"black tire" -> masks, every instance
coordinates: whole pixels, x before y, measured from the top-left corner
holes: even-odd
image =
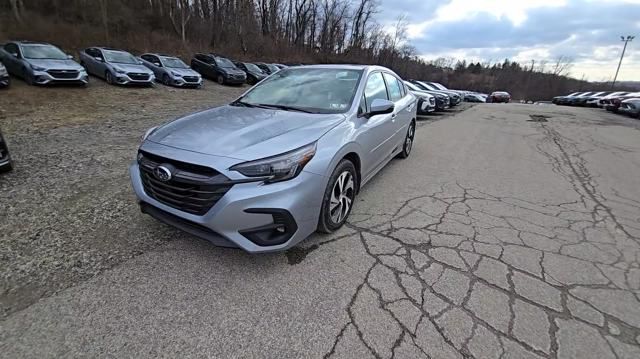
[[[217,76],[217,80],[218,84],[223,85],[225,84],[224,76],[220,74]]]
[[[169,86],[170,84],[170,80],[168,75],[166,74],[164,74],[162,78],[162,83],[165,85]]]
[[[410,125],[408,128],[407,133],[404,140],[402,152],[398,153],[398,157],[403,159],[408,158],[412,150],[414,140],[415,136],[415,121],[411,121]]]
[[[23,78],[26,83],[30,86],[34,85],[34,83],[33,79],[29,73],[28,72],[26,68],[23,68],[22,75]]]
[[[342,227],[348,218],[353,206],[355,199],[358,181],[355,165],[347,159],[343,159],[334,170],[329,180],[324,194],[320,216],[319,218],[317,231],[323,233],[332,233]],[[332,198],[337,198],[337,204],[332,210]],[[338,184],[339,179],[342,179],[343,174],[345,177],[342,181],[342,185]],[[340,190],[340,188],[344,189],[341,193],[337,194]],[[347,203],[345,197],[351,201]],[[343,211],[346,204],[346,211]]]
[[[247,80],[247,84],[252,85],[252,86],[256,84],[257,82],[257,80],[252,77],[248,77]]]
[[[105,79],[107,83],[112,85],[114,84],[113,77],[110,71],[106,71],[105,74]]]

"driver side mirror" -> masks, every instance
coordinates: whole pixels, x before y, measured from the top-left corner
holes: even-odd
[[[365,115],[368,118],[378,115],[392,113],[396,105],[391,101],[383,99],[376,99],[372,102],[370,111]]]
[[[100,57],[94,57],[95,60],[99,62],[104,62],[104,59]]]
[[[13,57],[20,58],[18,53],[10,53]]]
[[[72,60],[73,60],[73,56],[71,55],[67,55],[67,59]]]

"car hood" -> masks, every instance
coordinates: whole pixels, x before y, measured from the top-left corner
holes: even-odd
[[[174,73],[178,74],[182,76],[200,76],[200,74],[193,70],[188,68],[182,69],[184,68],[168,68],[166,69]]]
[[[190,115],[161,126],[148,137],[149,141],[185,150],[212,155],[229,157],[247,161],[277,155],[313,142],[317,140],[328,131],[345,120],[345,116],[341,114],[311,114],[267,109],[239,107],[229,105],[207,110]]]
[[[143,65],[133,64],[127,64],[111,63],[114,69],[123,71],[128,72],[142,73],[149,74],[153,74],[153,72]]]
[[[260,73],[253,71],[247,71],[247,73],[252,75],[258,78],[265,78],[270,75],[264,73]]]
[[[64,70],[75,70],[79,71],[83,69],[78,63],[73,60],[69,59],[58,60],[50,59],[25,59],[29,64],[35,66],[47,69]]]

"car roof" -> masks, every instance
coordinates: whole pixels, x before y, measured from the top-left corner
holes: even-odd
[[[108,47],[92,47],[90,48],[94,48],[102,50],[113,51],[124,52],[128,52],[128,51],[121,49],[114,48]]]
[[[25,40],[19,40],[17,41],[10,41],[7,43],[14,43],[20,45],[48,45],[55,46],[51,44],[44,42],[40,42]]]

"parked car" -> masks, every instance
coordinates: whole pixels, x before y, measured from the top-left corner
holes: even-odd
[[[9,86],[10,84],[10,77],[7,70],[5,66],[0,62],[0,88],[4,88]]]
[[[511,101],[511,97],[509,93],[508,92],[500,91],[496,91],[491,93],[489,97],[491,103],[508,103]]]
[[[275,63],[277,64],[273,64],[280,69],[287,68],[288,66],[283,64],[279,64]]]
[[[442,90],[431,84],[427,82],[414,80],[415,81],[410,81],[424,90],[432,91],[446,95],[450,98],[450,106],[452,107],[456,106],[462,102],[463,98],[457,91],[449,90]]]
[[[261,62],[256,62],[255,64],[259,67],[265,72],[270,75],[280,70],[280,68],[274,64],[265,63]]]
[[[252,63],[240,62],[233,63],[240,69],[246,73],[247,83],[251,85],[255,85],[257,83],[261,81],[269,75],[256,65]]]
[[[568,95],[554,97],[551,102],[554,104],[559,105],[565,105],[569,98],[576,96],[583,93],[584,92],[575,92]]]
[[[416,86],[408,81],[403,81],[405,85],[409,90],[412,94],[418,98],[418,109],[417,111],[418,115],[425,115],[434,112],[437,108],[436,99],[435,95],[429,93],[420,89]]]
[[[90,47],[80,52],[80,59],[82,66],[86,68],[87,72],[97,77],[104,79],[108,83],[114,85],[144,85],[151,86],[155,80],[155,76],[153,72],[144,65],[141,61],[127,51],[112,48],[100,47]]]
[[[247,76],[244,72],[235,66],[229,59],[212,54],[196,54],[191,61],[191,67],[205,77],[217,81],[220,85],[229,84],[240,85],[245,83]]]
[[[13,169],[13,163],[9,151],[7,143],[4,138],[0,130],[0,172],[7,172]]]
[[[397,156],[404,158],[410,155],[414,139],[417,101],[394,72],[380,66],[319,65],[284,69],[264,80],[228,105],[199,112],[147,131],[138,152],[137,159],[130,167],[132,183],[143,212],[169,224],[221,246],[239,247],[249,252],[267,252],[284,250],[295,245],[316,231],[330,233],[340,228],[348,218],[357,193],[383,166]]]
[[[598,92],[585,92],[574,96],[568,97],[564,102],[565,105],[574,106],[584,106],[586,103],[587,99],[591,96],[595,95]]]
[[[605,96],[598,101],[598,107],[603,108],[610,104],[612,99],[623,96],[624,96],[630,93],[628,92],[615,92]]]
[[[593,95],[590,96],[589,95],[584,104],[584,106],[591,107],[598,107],[599,100],[610,94],[612,92],[608,92],[604,91],[606,92],[599,92]]]
[[[471,92],[470,91],[450,89],[439,83],[435,82],[426,82],[430,85],[436,88],[437,89],[445,91],[453,91],[459,95],[462,101],[464,101],[464,97],[467,93]]]
[[[4,44],[0,49],[0,60],[5,66],[9,73],[24,80],[30,85],[42,85],[58,83],[67,83],[85,85],[88,83],[88,76],[85,70],[79,64],[74,61],[72,56],[65,53],[57,47],[47,43],[42,43],[26,41],[15,41]]]
[[[412,91],[419,91],[424,92],[431,95],[435,97],[435,111],[442,111],[450,108],[450,97],[438,91],[425,90],[425,89],[419,86],[416,83],[408,81],[404,81],[405,85]]]
[[[477,103],[485,103],[486,101],[487,96],[484,96],[480,94],[474,93],[466,93],[464,97],[464,101],[468,102]]]
[[[606,106],[605,104],[605,109],[612,112],[617,113],[623,101],[629,99],[640,98],[640,92],[636,92],[632,93],[628,93],[624,95],[620,96],[617,96],[610,99],[608,104]]]
[[[640,98],[633,98],[629,99],[623,100],[618,110],[620,113],[628,115],[632,117],[640,119]]]
[[[153,72],[156,79],[169,86],[182,87],[201,87],[203,83],[201,75],[197,72],[193,70],[179,58],[174,56],[151,53],[147,53],[140,56],[142,63]]]

